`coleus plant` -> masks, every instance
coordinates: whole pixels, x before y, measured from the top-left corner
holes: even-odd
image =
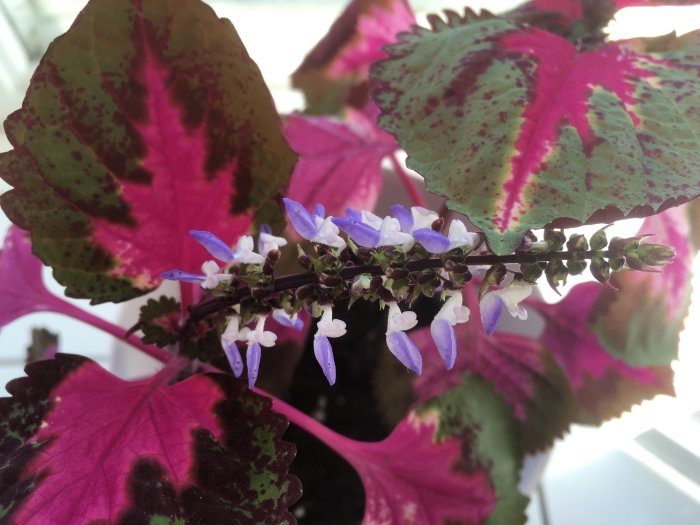
[[[14,188],[0,198],[13,223],[0,256],[0,323],[40,310],[69,315],[107,331],[166,364],[154,377],[126,383],[82,356],[63,354],[27,365],[27,377],[13,380],[0,404],[0,515],[6,523],[294,523],[431,523],[523,523],[527,497],[517,491],[524,455],[548,448],[573,422],[600,423],[659,393],[673,394],[671,364],[689,304],[691,260],[695,254],[692,201],[700,192],[700,50],[695,39],[673,39],[663,51],[651,41],[608,42],[603,29],[616,9],[651,2],[535,0],[500,16],[469,11],[431,16],[423,29],[405,0],[353,0],[293,76],[294,84],[305,91],[309,112],[280,118],[257,68],[231,25],[198,0],[91,0],[67,33],[52,43],[32,78],[23,106],[4,123],[13,150],[0,155],[0,176]],[[166,279],[180,280],[181,296],[150,299],[142,308],[139,323],[128,333],[46,291],[41,281],[41,263],[51,266],[69,296],[123,302],[155,289]],[[389,158],[415,206],[396,205],[385,218],[372,214],[381,186],[381,165]],[[400,148],[449,210],[465,214],[481,232],[470,232],[462,220],[429,211],[396,157]],[[607,239],[605,226],[589,238],[559,230],[564,226],[633,217],[647,217],[637,237]],[[559,303],[549,306],[529,294],[543,280],[556,289],[588,268],[599,282],[574,286]],[[287,434],[300,448],[282,438],[289,420],[353,467],[364,487],[364,504],[340,461],[318,465],[319,444],[293,428]],[[541,317],[545,328],[537,337],[499,331],[502,313]],[[333,494],[336,473],[344,486]]]

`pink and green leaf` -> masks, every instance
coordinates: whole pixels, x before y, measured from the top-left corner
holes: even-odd
[[[647,241],[672,246],[677,253],[671,264],[660,268],[660,273],[632,271],[615,274],[612,281],[620,292],[602,288],[588,321],[591,328],[596,334],[604,348],[611,354],[634,366],[667,366],[677,358],[679,338],[690,305],[692,268],[693,259],[697,251],[691,241],[687,206],[680,206],[646,219],[638,234],[651,234]]]
[[[414,13],[406,0],[351,0],[348,6],[333,24],[322,40],[312,49],[292,76],[292,85],[304,92],[308,111],[312,113],[337,114],[347,105],[363,109],[367,99],[368,87],[366,83],[370,65],[376,61],[387,57],[382,46],[395,42],[397,33],[408,30],[416,22]]]
[[[161,271],[174,268],[195,272],[207,253],[187,236],[188,229],[215,231],[230,245],[249,229],[252,219],[280,222],[274,198],[287,183],[295,158],[283,137],[278,116],[258,68],[249,56],[230,22],[216,17],[211,9],[197,0],[182,0],[167,8],[167,1],[90,1],[68,32],[52,43],[33,76],[23,106],[6,120],[5,129],[14,149],[0,156],[0,175],[15,188],[2,197],[2,207],[14,222],[32,233],[34,252],[54,269],[57,280],[67,286],[68,295],[91,298],[95,302],[124,300],[159,286]]]
[[[497,332],[491,336],[487,335],[478,317],[473,315],[471,321],[456,326],[457,356],[454,367],[447,371],[438,353],[428,327],[411,332],[411,337],[422,351],[423,359],[423,373],[413,382],[417,403],[439,396],[460,384],[466,375],[475,374],[492,383],[495,391],[503,397],[512,409],[514,418],[519,426],[518,434],[524,449],[529,453],[548,447],[567,430],[576,413],[575,399],[568,378],[541,342],[525,336]],[[472,312],[477,312],[479,307],[473,291],[468,287],[465,292],[466,301]]]
[[[673,373],[669,363],[664,366],[633,366],[609,353],[591,327],[590,320],[603,288],[599,283],[584,283],[573,288],[562,301],[554,305],[539,304],[536,308],[544,316],[546,323],[541,341],[553,355],[569,379],[579,405],[578,422],[599,424],[606,419],[616,417],[636,404],[660,394],[674,395]]]
[[[431,16],[431,30],[421,29],[401,36],[401,43],[387,48],[391,58],[373,66],[374,96],[382,112],[379,125],[395,135],[409,155],[408,164],[426,178],[430,190],[448,197],[448,206],[469,216],[473,223],[486,233],[491,249],[499,255],[513,251],[527,230],[550,225],[607,222],[627,216],[647,216],[700,195],[700,102],[700,48],[695,47],[664,53],[635,53],[620,43],[611,43],[592,51],[578,52],[572,43],[556,35],[521,24],[467,11],[463,17],[448,11],[446,20]]]
[[[249,391],[230,375],[198,375],[168,387],[173,370],[167,367],[153,378],[129,383],[116,378],[88,359],[78,356],[59,354],[56,359],[27,365],[27,377],[14,380],[6,386],[13,397],[0,399],[0,462],[5,473],[0,481],[0,507],[6,524],[42,524],[49,515],[56,523],[125,523],[184,522],[296,523],[287,508],[301,495],[299,481],[286,472],[295,454],[293,445],[280,440],[288,422],[270,410],[271,401]]]
[[[343,216],[347,207],[373,210],[381,189],[381,164],[383,159],[397,148],[393,137],[382,131],[361,112],[349,109],[345,121],[327,117],[307,117],[300,115],[291,115],[286,119],[285,134],[292,149],[300,156],[293,172],[288,192],[289,197],[310,209],[317,203],[323,204],[328,215]]]

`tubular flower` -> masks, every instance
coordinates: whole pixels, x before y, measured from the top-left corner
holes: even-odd
[[[405,331],[414,327],[417,323],[416,313],[409,311],[401,312],[396,302],[388,302],[389,310],[386,337],[387,346],[393,355],[407,368],[420,375],[422,371],[422,357],[419,350],[410,338],[406,335]]]
[[[268,347],[273,347],[277,339],[277,335],[270,331],[265,331],[264,327],[267,316],[262,315],[257,317],[256,327],[252,330],[248,328],[243,328],[239,333],[241,339],[247,342],[246,362],[248,370],[248,384],[249,388],[253,388],[257,379],[261,354],[261,346]]]
[[[270,226],[265,224],[261,226],[260,233],[258,239],[258,251],[263,258],[267,258],[267,256],[270,251],[277,250],[282,247],[287,245],[287,240],[282,237],[272,235],[272,232]]]
[[[461,291],[453,291],[447,293],[448,298],[436,316],[431,324],[431,334],[434,341],[446,367],[449,370],[453,368],[456,357],[456,340],[454,328],[456,324],[468,322],[470,316],[470,312],[468,308],[463,305],[463,299]]]
[[[432,253],[438,254],[447,252],[456,248],[465,247],[471,251],[477,247],[480,241],[480,235],[476,233],[467,231],[466,227],[462,221],[456,219],[451,221],[447,237],[429,228],[416,229],[413,233],[415,239],[425,248]]]
[[[313,215],[308,213],[304,206],[299,203],[288,198],[283,199],[289,221],[297,233],[304,239],[337,248],[342,250],[346,247],[346,243],[339,235],[339,229],[332,221],[332,217],[322,217],[325,211],[322,206],[316,206]]]
[[[523,281],[518,280],[511,283],[506,287],[502,289],[488,292],[483,297],[480,302],[481,321],[487,334],[490,335],[494,332],[502,314],[503,307],[505,306],[511,316],[524,320],[528,317],[527,310],[518,304],[531,294],[532,289],[532,285]]]
[[[320,320],[317,324],[317,331],[314,337],[314,354],[322,370],[330,385],[334,384],[336,380],[336,367],[332,349],[329,338],[342,337],[346,332],[346,323],[338,319],[333,319],[331,305],[321,306],[323,312]]]
[[[382,219],[371,213],[364,211],[360,212],[349,209],[347,218],[333,218],[333,222],[360,246],[368,248],[399,245],[404,251],[410,250],[415,241],[411,235],[403,232],[399,220],[388,216]]]
[[[240,377],[242,374],[244,365],[243,364],[242,358],[236,342],[239,338],[240,330],[240,318],[237,314],[229,318],[229,321],[221,337],[221,343],[235,377]]]
[[[303,320],[299,317],[298,312],[290,316],[284,309],[280,308],[281,309],[274,309],[272,312],[272,318],[276,321],[281,325],[298,331],[302,329],[304,325]]]

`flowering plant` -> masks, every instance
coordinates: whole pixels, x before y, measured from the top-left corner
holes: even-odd
[[[517,489],[524,457],[547,448],[574,422],[598,424],[657,394],[673,392],[671,364],[688,307],[690,267],[694,251],[693,199],[700,194],[700,48],[696,37],[608,41],[604,28],[618,8],[652,2],[620,0],[533,0],[505,14],[445,11],[420,28],[407,0],[353,0],[293,75],[293,84],[305,93],[308,112],[279,118],[264,82],[232,25],[198,0],[90,0],[69,31],[52,43],[32,78],[23,106],[4,123],[13,150],[0,155],[0,176],[14,188],[0,198],[3,209],[16,225],[9,231],[0,259],[1,323],[38,310],[70,315],[111,333],[165,364],[155,376],[127,383],[82,356],[50,351],[6,387],[12,396],[0,400],[0,514],[7,523],[356,523],[523,523],[527,497]],[[41,282],[41,262],[51,267],[68,296],[92,299],[92,303],[129,301],[172,279],[180,284],[180,296],[151,298],[141,308],[139,321],[128,333],[48,292]],[[377,209],[383,160],[388,159],[413,202],[397,203],[384,214]],[[559,292],[569,276],[588,272],[598,281],[576,285],[554,306],[540,301],[532,290],[543,282]],[[432,193],[446,198],[441,214],[430,210],[397,156],[400,147]],[[607,225],[626,216],[646,218],[636,237],[608,239]],[[537,335],[502,330],[500,320],[510,316],[521,321],[537,316],[545,328]],[[603,224],[591,237],[561,229],[578,224]],[[364,499],[345,465],[346,460],[363,481]]]

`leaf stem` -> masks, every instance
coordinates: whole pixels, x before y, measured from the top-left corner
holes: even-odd
[[[138,336],[133,335],[126,337],[126,330],[119,326],[103,319],[95,315],[61,299],[56,296],[56,302],[50,309],[51,311],[71,317],[81,321],[107,333],[118,339],[122,340],[151,357],[161,362],[169,362],[174,355],[164,349],[158,347],[154,345],[148,345],[142,342]]]
[[[413,180],[401,164],[396,156],[396,151],[390,155],[391,162],[394,169],[400,180],[408,193],[413,205],[418,206],[425,207],[425,203]]]

